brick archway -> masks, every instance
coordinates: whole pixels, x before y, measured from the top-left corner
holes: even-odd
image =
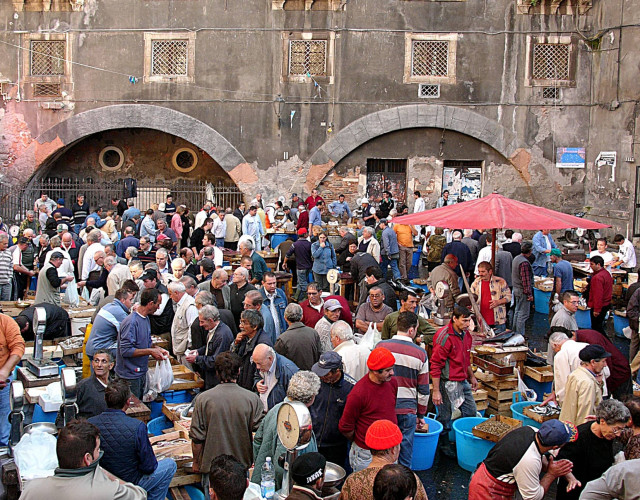
[[[312,165],[327,165],[328,170],[355,149],[372,139],[394,131],[413,128],[436,128],[456,131],[475,138],[487,144],[508,159],[514,155],[519,147],[515,135],[510,132],[497,122],[467,109],[442,105],[415,104],[391,108],[366,115],[351,123],[341,130],[314,153],[310,160]]]
[[[143,128],[161,131],[184,139],[203,150],[217,162],[227,173],[240,164],[245,163],[245,159],[231,143],[215,130],[206,124],[188,115],[172,109],[153,105],[136,104],[132,105],[117,105],[107,106],[80,113],[51,128],[36,138],[37,143],[50,153],[37,164],[34,177],[40,177],[46,174],[46,168],[41,168],[74,143],[93,134],[109,130],[125,128]]]

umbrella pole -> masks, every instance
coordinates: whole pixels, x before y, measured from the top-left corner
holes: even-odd
[[[495,229],[492,229],[492,233],[491,254],[491,264],[495,274],[495,264],[496,244],[496,237],[497,229],[493,228]]]

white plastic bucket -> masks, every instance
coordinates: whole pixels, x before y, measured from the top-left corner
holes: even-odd
[[[84,332],[79,329],[89,325],[91,318],[71,318],[71,336],[85,336]]]

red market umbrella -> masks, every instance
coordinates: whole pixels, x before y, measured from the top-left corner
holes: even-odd
[[[535,230],[546,229],[555,230],[573,228],[596,229],[605,228],[610,226],[549,209],[510,199],[499,194],[494,193],[485,197],[448,206],[424,211],[404,216],[393,218],[393,223],[416,225],[428,225],[447,228],[471,228],[496,229],[505,228],[525,230]]]

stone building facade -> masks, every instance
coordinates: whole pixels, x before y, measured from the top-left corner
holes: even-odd
[[[400,199],[419,189],[432,207],[452,176],[466,178],[476,195],[496,191],[517,199],[570,212],[590,207],[591,217],[612,225],[614,231],[640,236],[638,187],[640,63],[640,0],[243,0],[13,0],[0,3],[0,83],[0,184],[20,189],[52,176],[65,177],[172,179],[209,179],[238,186],[248,200],[259,191],[267,199],[292,193],[306,194],[316,186],[329,197],[344,192],[353,204],[358,198],[389,186]],[[557,157],[567,147],[567,158],[580,168],[558,168]]]

